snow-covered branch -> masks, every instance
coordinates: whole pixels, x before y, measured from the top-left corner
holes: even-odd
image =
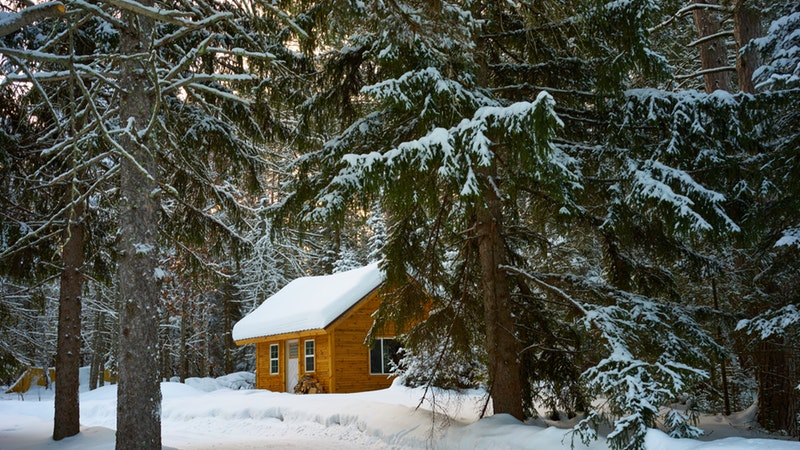
[[[743,331],[749,335],[758,334],[760,339],[764,340],[777,335],[782,335],[797,324],[800,323],[800,311],[796,305],[790,304],[776,310],[769,310],[752,319],[744,319],[738,322],[736,327],[736,331]]]
[[[48,2],[30,6],[17,13],[10,13],[0,12],[0,37],[8,35],[28,26],[37,21],[47,18],[60,16],[66,13],[66,8],[63,3],[57,1],[55,2]]]
[[[693,2],[677,11],[676,13],[657,25],[648,29],[650,33],[659,29],[667,26],[675,20],[686,16],[696,10],[702,9],[703,10],[714,10],[724,12],[730,12],[730,7],[724,5],[707,3]]]
[[[566,292],[558,287],[546,282],[541,275],[529,272],[513,266],[504,265],[499,268],[520,275],[533,282],[539,287],[565,301],[571,305],[585,316],[589,313],[582,303]]]
[[[194,15],[193,14],[177,10],[167,10],[159,8],[145,6],[134,0],[107,0],[108,3],[120,9],[141,15],[162,22],[180,26],[190,25],[192,23],[180,18],[182,17]]]

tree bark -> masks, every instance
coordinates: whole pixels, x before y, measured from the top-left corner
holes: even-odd
[[[755,356],[757,364],[758,396],[758,406],[757,421],[765,429],[772,431],[784,431],[791,436],[798,436],[798,425],[797,416],[800,411],[800,400],[796,389],[798,377],[795,356],[792,345],[788,344],[784,337],[770,337],[763,341]]]
[[[179,366],[179,374],[180,382],[183,383],[189,376],[188,343],[188,327],[187,323],[188,319],[188,301],[185,296],[181,301],[181,312],[180,335]]]
[[[761,36],[760,13],[756,6],[749,3],[746,4],[744,0],[736,0],[734,6],[734,35],[737,45],[737,56],[736,65],[739,87],[740,91],[747,93],[755,93],[755,86],[752,78],[755,71],[760,66],[760,60],[758,52],[755,48],[743,49],[750,41]]]
[[[101,311],[97,311],[95,319],[94,336],[92,346],[92,356],[90,368],[89,390],[94,390],[98,386],[98,382],[105,376],[101,369],[105,352],[104,338],[102,331],[105,326],[105,314]],[[101,298],[100,290],[98,288],[98,303],[100,302]]]
[[[699,44],[701,67],[703,71],[727,66],[727,51],[723,36]],[[698,8],[693,11],[693,17],[699,38],[711,36],[719,32],[721,28],[720,20],[716,12],[703,8]],[[731,74],[727,71],[718,71],[704,74],[705,91],[709,93],[718,90],[731,91]],[[717,5],[716,0],[695,0],[695,3],[699,3]]]
[[[120,84],[123,88],[120,99],[120,123],[131,130],[120,138],[120,145],[128,155],[121,156],[119,272],[120,298],[119,372],[116,449],[161,449],[160,384],[158,357],[159,295],[159,283],[155,273],[158,262],[158,220],[156,199],[158,168],[154,147],[155,139],[147,128],[155,107],[155,90],[159,88],[150,77],[146,59],[151,52],[150,43],[153,27],[153,19],[123,10],[121,17],[126,26],[121,30],[120,41],[121,53],[124,57],[120,67]],[[154,4],[151,0],[142,2],[146,7]]]
[[[724,356],[720,359],[721,381],[725,415],[728,416],[731,414],[731,407],[729,391],[729,387],[727,371],[726,356]],[[719,312],[719,299],[715,277],[711,279],[713,304],[715,310]],[[722,327],[718,324],[716,328],[717,335],[716,338],[719,343],[723,341]]]
[[[81,297],[83,284],[81,270],[84,259],[84,251],[85,231],[83,221],[83,204],[79,202],[74,204],[69,217],[66,233],[66,240],[62,253],[63,267],[60,279],[59,308],[56,362],[56,386],[54,402],[55,409],[53,439],[58,440],[78,434],[80,430],[79,386],[79,370],[81,363]]]
[[[483,296],[490,389],[495,414],[508,414],[523,420],[521,369],[519,358],[519,345],[515,332],[515,322],[512,314],[508,276],[500,267],[506,263],[505,243],[502,234],[502,217],[501,200],[491,182],[489,183],[482,200],[478,202],[476,233],[479,251]]]

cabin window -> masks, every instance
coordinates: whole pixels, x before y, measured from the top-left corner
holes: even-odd
[[[370,351],[370,374],[390,374],[393,368],[399,361],[399,357],[398,352],[400,348],[400,344],[395,339],[389,338],[380,338],[375,340],[375,345]]]
[[[270,374],[279,374],[279,348],[278,344],[270,344]]]
[[[305,340],[305,372],[313,372],[315,369],[315,340]]]

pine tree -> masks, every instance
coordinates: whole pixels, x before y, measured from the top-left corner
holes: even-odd
[[[19,107],[16,111],[4,111],[4,123],[9,127],[7,135],[9,155],[15,162],[9,169],[8,197],[3,209],[12,220],[4,223],[4,230],[12,240],[4,245],[2,255],[13,276],[21,276],[35,283],[43,274],[40,259],[49,260],[54,255],[61,255],[53,264],[60,269],[58,341],[55,363],[58,389],[55,397],[56,415],[53,438],[57,440],[79,433],[78,386],[78,369],[81,363],[81,308],[85,274],[91,271],[86,255],[97,248],[91,241],[91,236],[99,232],[107,222],[92,220],[96,213],[89,208],[89,191],[102,184],[107,178],[102,167],[91,167],[87,163],[101,151],[94,145],[92,132],[81,137],[83,143],[76,143],[76,131],[84,119],[79,110],[82,105],[76,94],[78,88],[69,76],[46,85],[36,82],[31,90],[17,88],[18,70],[25,68],[28,74],[52,69],[65,61],[53,55],[38,58],[30,56],[38,41],[44,40],[48,23],[31,25],[6,38],[11,47],[5,50],[4,72],[8,74],[3,91],[18,100],[8,103]],[[55,27],[53,31],[62,33],[61,40],[73,54],[84,55],[92,51],[91,39],[82,31]],[[59,14],[64,14],[64,4],[51,4]],[[68,117],[68,123],[59,123],[59,117]],[[95,204],[100,196],[95,196]]]
[[[354,34],[354,44],[327,56],[329,64],[341,64],[328,70],[350,71],[353,82],[359,82],[360,64],[381,67],[382,81],[361,88],[361,93],[373,98],[376,105],[326,144],[321,151],[304,156],[299,164],[300,175],[293,194],[283,204],[283,211],[293,210],[304,217],[337,223],[350,205],[366,208],[380,198],[381,208],[389,217],[385,251],[390,279],[403,281],[407,265],[423,278],[422,285],[434,287],[446,272],[438,260],[449,248],[474,247],[474,251],[457,256],[482,269],[480,295],[474,298],[485,319],[485,350],[495,412],[523,417],[518,352],[505,269],[507,262],[503,233],[506,223],[501,202],[506,200],[505,193],[516,188],[523,178],[556,199],[567,196],[559,181],[574,179],[550,141],[559,122],[552,111],[552,98],[543,94],[532,102],[507,103],[489,96],[476,81],[480,76],[480,61],[475,59],[473,35],[480,31],[471,13],[452,3],[442,8],[374,3],[355,10],[371,32]],[[329,88],[340,96],[355,93],[355,85],[341,85]],[[346,113],[350,107],[347,101],[332,106]],[[443,38],[442,31],[446,29],[452,38]],[[412,32],[390,33],[393,28]],[[537,173],[528,179],[524,173]]]
[[[492,381],[502,366],[510,376],[491,391],[500,411],[523,415],[517,399],[540,394],[571,409],[585,407],[587,394],[613,391],[611,417],[618,424],[610,442],[618,448],[642,446],[645,430],[657,423],[659,407],[704,377],[709,354],[721,350],[681,300],[678,277],[713,267],[713,261],[691,244],[696,239],[719,239],[739,228],[725,209],[725,196],[695,177],[697,152],[674,153],[669,140],[649,140],[666,129],[671,138],[688,144],[694,118],[722,128],[719,135],[705,133],[704,143],[730,131],[713,116],[695,113],[695,107],[723,108],[725,97],[695,103],[693,94],[663,94],[629,89],[664,84],[669,76],[669,60],[650,47],[649,33],[662,17],[652,2],[582,4],[471,2],[468,10],[457,3],[442,3],[436,12],[418,4],[373,2],[341,9],[341,17],[358,17],[352,29],[341,26],[311,35],[332,48],[319,61],[329,75],[307,103],[301,136],[317,138],[316,129],[340,130],[324,144],[298,139],[309,151],[297,161],[298,178],[278,213],[339,224],[346,210],[365,209],[377,197],[388,217],[388,238],[384,247],[390,279],[400,280],[409,267],[433,298],[435,313],[406,337],[410,341],[427,326],[459,323],[466,317],[479,317],[486,326],[482,338],[490,343],[482,355]],[[396,319],[410,316],[420,308],[399,301],[381,316]],[[679,112],[672,123],[648,114],[647,106],[660,104]],[[310,31],[329,11],[316,4],[307,15]],[[657,340],[642,337],[662,322],[681,323],[679,329],[659,329]],[[553,381],[551,392],[534,392],[541,380]],[[695,433],[673,414],[671,423],[678,430]],[[500,348],[491,344],[505,335],[516,341]],[[642,396],[632,399],[623,393],[639,388]],[[590,371],[580,373],[590,360],[599,361]],[[471,339],[451,339],[447,342],[470,345]],[[605,346],[585,347],[599,339]],[[640,127],[641,117],[654,120]]]
[[[662,112],[653,107],[659,95],[649,95],[649,115],[672,122],[670,136],[660,145],[676,153],[691,149],[697,180],[725,195],[722,205],[737,230],[725,240],[702,243],[701,251],[713,259],[705,272],[720,293],[722,314],[734,323],[744,314],[750,324],[760,323],[760,318],[770,316],[794,301],[786,292],[797,269],[794,253],[776,245],[784,235],[790,243],[793,225],[797,221],[793,199],[797,190],[797,178],[786,171],[796,170],[797,162],[793,155],[797,135],[796,96],[792,82],[798,56],[787,48],[792,46],[789,29],[796,29],[796,6],[776,2],[756,12],[751,3],[736,2],[732,7],[734,28],[730,35],[736,40],[737,80],[739,91],[752,95],[718,93],[708,96],[692,92],[669,94],[680,101],[672,104],[680,108]],[[741,325],[742,329],[749,330],[750,351],[737,354],[741,361],[753,361],[752,372],[759,381],[759,421],[764,427],[796,433],[795,412],[799,398],[791,386],[798,376],[791,361],[797,358],[780,342],[792,334],[791,327],[785,331],[789,335],[767,333],[759,340],[756,330]],[[764,37],[758,36],[762,19],[768,17],[775,19]],[[735,349],[728,349],[726,353],[733,355]],[[772,264],[780,260],[780,269]]]
[[[214,251],[236,254],[239,237],[231,224],[250,211],[239,202],[244,192],[238,188],[258,188],[260,157],[253,140],[263,139],[270,124],[267,108],[261,110],[266,115],[251,115],[249,98],[261,94],[250,90],[258,79],[243,68],[247,63],[252,70],[271,71],[273,56],[270,49],[281,49],[267,25],[284,22],[286,16],[270,5],[247,8],[196,2],[182,11],[170,9],[172,4],[155,7],[123,1],[96,7],[81,3],[68,3],[67,16],[83,18],[68,21],[66,28],[58,27],[48,42],[36,52],[3,50],[11,58],[10,83],[32,82],[34,94],[41,94],[43,109],[54,120],[46,124],[57,129],[62,126],[54,98],[44,86],[65,79],[76,89],[64,92],[80,102],[81,111],[65,122],[77,133],[69,136],[53,133],[55,150],[75,148],[82,157],[80,168],[109,167],[102,181],[121,172],[120,226],[135,228],[120,234],[120,290],[126,301],[141,293],[145,300],[122,302],[120,374],[119,447],[158,445],[158,364],[150,360],[157,346],[158,286],[163,270],[158,267],[160,217],[166,225],[182,222],[195,233],[183,233],[182,246],[190,261],[198,260],[192,246],[207,238]],[[76,56],[72,47],[63,45],[70,35],[84,27],[103,35],[89,53]],[[61,67],[61,72],[40,72],[30,61]],[[84,150],[93,143],[107,153],[90,157]],[[89,197],[99,185],[98,181],[82,194]],[[128,340],[138,332],[145,333],[133,343]],[[136,397],[145,398],[145,404],[136,404]],[[262,17],[246,13],[258,10]],[[209,266],[201,258],[198,265]],[[142,345],[141,350],[128,345]],[[142,382],[138,389],[136,377]]]
[[[759,126],[755,135],[762,136],[756,149],[741,160],[741,175],[730,182],[736,182],[733,195],[741,212],[744,232],[735,244],[733,282],[740,287],[741,301],[748,316],[736,327],[746,332],[752,350],[758,387],[758,422],[767,429],[783,431],[795,436],[799,434],[797,416],[800,409],[800,395],[794,387],[800,382],[800,374],[797,370],[798,354],[787,344],[797,338],[795,306],[798,302],[796,283],[800,269],[797,239],[800,180],[798,173],[797,145],[800,134],[800,117],[798,113],[798,73],[797,30],[800,19],[799,6],[790,2],[776,7],[776,17],[770,25],[765,36],[755,40],[751,45],[758,49],[765,65],[754,70],[754,85],[758,91],[753,111],[754,120]]]

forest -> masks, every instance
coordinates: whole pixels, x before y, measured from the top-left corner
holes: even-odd
[[[119,378],[116,448],[160,448],[159,380],[254,370],[253,346],[236,347],[231,338],[232,325],[295,277],[339,272],[380,260],[390,284],[403,288],[410,273],[428,296],[399,295],[382,304],[375,321],[405,324],[424,313],[402,338],[405,356],[397,370],[409,385],[487,389],[495,411],[521,419],[561,412],[582,417],[574,431],[588,443],[609,423],[608,442],[613,449],[642,449],[646,429],[658,426],[674,437],[697,437],[696,414],[736,412],[756,403],[761,428],[797,437],[800,399],[800,6],[795,0],[64,0],[60,1],[0,0],[0,384],[8,384],[27,367],[56,367],[54,440],[79,433],[78,367],[91,366],[91,385],[103,385],[106,370]],[[688,408],[663,411],[676,402]]]

